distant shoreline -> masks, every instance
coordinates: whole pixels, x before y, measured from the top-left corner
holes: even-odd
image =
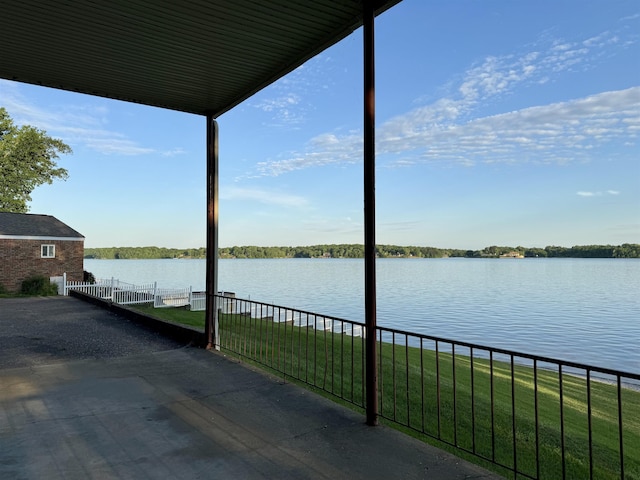
[[[376,245],[377,258],[494,258],[499,259],[542,258],[640,258],[640,244],[623,244],[618,246],[606,245],[588,245],[568,247],[548,246],[544,248],[530,247],[490,246],[480,250],[446,249],[431,247],[385,245]],[[360,244],[334,244],[326,245],[287,247],[235,246],[219,248],[219,259],[307,258],[325,258],[329,259],[364,258],[364,246]],[[152,247],[120,247],[86,248],[84,258],[89,259],[202,259],[207,257],[205,247],[181,249],[150,246]]]

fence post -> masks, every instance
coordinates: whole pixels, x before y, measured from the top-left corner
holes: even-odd
[[[153,296],[154,300],[154,304],[155,304],[155,300],[157,292],[157,281],[154,282]]]
[[[63,296],[68,296],[67,283],[67,276],[66,272],[63,272]]]
[[[108,298],[110,298],[112,302],[113,301],[114,295],[114,283],[115,281],[113,276],[112,275],[111,281],[111,285],[110,294]]]

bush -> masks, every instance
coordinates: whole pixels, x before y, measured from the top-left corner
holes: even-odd
[[[83,271],[83,282],[89,283],[91,284],[95,284],[96,282],[95,276],[90,272],[86,271]]]
[[[43,296],[58,295],[58,289],[56,284],[52,283],[48,279],[43,276],[33,276],[23,281],[21,287],[21,293],[27,295],[36,295]]]

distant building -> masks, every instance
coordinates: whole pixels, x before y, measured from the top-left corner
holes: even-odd
[[[61,276],[66,272],[68,280],[81,281],[83,276],[84,236],[54,217],[47,215],[24,214],[0,212],[0,285],[10,292],[20,291],[22,281],[33,276],[40,275],[48,278]]]
[[[516,251],[511,251],[511,252],[500,255],[500,258],[526,258],[520,252]]]

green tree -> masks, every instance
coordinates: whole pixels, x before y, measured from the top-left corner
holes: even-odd
[[[50,184],[56,179],[66,180],[68,173],[66,169],[58,167],[55,161],[60,154],[71,153],[71,148],[60,140],[50,137],[43,131],[28,125],[17,128],[5,108],[0,107],[0,211],[19,213],[26,213],[29,209],[27,204],[31,199],[30,193],[37,187],[45,183]]]

